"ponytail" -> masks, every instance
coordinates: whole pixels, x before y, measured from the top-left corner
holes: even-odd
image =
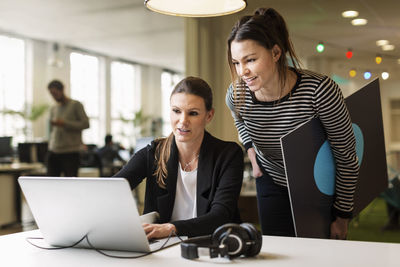
[[[169,159],[171,151],[171,146],[173,138],[173,134],[172,133],[166,138],[159,139],[159,143],[157,145],[155,153],[155,158],[157,163],[157,167],[153,175],[155,175],[157,183],[161,188],[165,189],[166,187],[166,179],[168,174],[167,167],[167,163]]]

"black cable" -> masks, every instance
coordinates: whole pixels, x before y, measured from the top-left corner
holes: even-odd
[[[36,247],[41,249],[52,250],[56,250],[61,249],[70,248],[74,247],[84,240],[87,235],[86,235],[80,239],[80,240],[73,244],[69,246],[61,247],[42,247],[35,244],[30,241],[31,240],[41,240],[45,239],[41,237],[27,237],[26,240],[27,242]]]
[[[183,239],[173,231],[169,234],[169,235],[167,239],[162,245],[160,248],[154,251],[143,253],[145,254],[134,256],[120,256],[108,254],[100,250],[92,245],[87,234],[78,241],[70,246],[62,247],[42,247],[35,244],[30,241],[31,240],[42,240],[45,238],[39,237],[28,237],[27,236],[26,241],[32,245],[38,248],[48,250],[54,250],[61,249],[72,248],[81,243],[85,238],[90,248],[103,255],[109,257],[114,258],[127,259],[131,259],[143,257],[158,251],[162,250],[168,242],[172,236],[173,235],[177,237],[181,241],[183,241]]]
[[[158,251],[162,250],[168,242],[172,236],[173,235],[177,236],[182,242],[183,240],[177,235],[176,235],[175,231],[171,231],[166,241],[164,242],[160,248],[154,251],[143,253],[145,254],[134,256],[120,256],[108,254],[98,249],[91,244],[87,235],[85,236],[86,240],[90,247],[99,253],[105,256],[113,258],[127,259],[131,259],[140,258],[148,255]]]

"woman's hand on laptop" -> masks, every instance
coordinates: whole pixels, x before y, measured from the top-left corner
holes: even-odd
[[[172,223],[156,224],[148,224],[144,223],[142,225],[147,237],[149,240],[152,239],[163,238],[168,237],[171,233],[173,230],[176,234],[177,231],[175,225],[171,224]]]

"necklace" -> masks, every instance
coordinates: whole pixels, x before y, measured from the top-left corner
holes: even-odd
[[[195,156],[192,160],[187,163],[185,163],[185,165],[183,169],[183,171],[186,171],[184,172],[188,171],[186,170],[189,166],[190,168],[190,166],[199,156],[199,154]]]

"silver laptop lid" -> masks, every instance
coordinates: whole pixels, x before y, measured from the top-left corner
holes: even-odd
[[[46,242],[54,246],[70,246],[86,235],[94,247],[100,249],[146,252],[151,251],[145,234],[129,184],[124,178],[76,178],[54,177],[29,177],[25,176],[18,179],[20,185],[30,207],[37,224]],[[83,247],[89,247],[86,241],[82,241],[78,246]]]

